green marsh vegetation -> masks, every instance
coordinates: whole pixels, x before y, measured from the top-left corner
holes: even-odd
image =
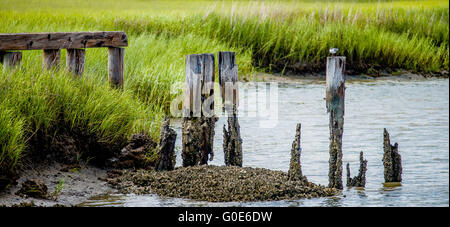
[[[34,150],[30,142],[35,137],[42,134],[55,135],[63,131],[80,130],[96,139],[100,143],[123,145],[132,133],[145,132],[157,141],[159,135],[160,121],[168,111],[171,100],[181,92],[184,75],[184,58],[186,54],[203,53],[215,53],[222,50],[237,51],[240,78],[251,81],[251,74],[256,71],[281,72],[293,71],[297,73],[321,71],[330,47],[339,47],[341,54],[347,56],[348,66],[357,72],[388,67],[394,70],[400,69],[432,74],[449,70],[449,5],[447,1],[350,1],[179,1],[109,0],[105,1],[69,0],[54,1],[46,0],[0,0],[0,33],[39,32],[108,31],[118,30],[127,32],[129,44],[125,51],[125,82],[123,92],[110,88],[107,79],[107,50],[103,48],[86,50],[85,72],[82,78],[75,78],[62,70],[46,72],[41,68],[41,51],[24,51],[21,69],[13,72],[0,72],[0,176],[9,174],[20,165],[22,158]],[[65,51],[63,49],[61,63],[65,63]]]

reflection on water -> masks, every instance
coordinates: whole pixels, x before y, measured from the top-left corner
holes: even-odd
[[[91,199],[82,205],[117,206],[449,206],[449,82],[448,78],[419,81],[398,81],[348,82],[346,92],[346,106],[343,145],[343,160],[345,165],[348,161],[353,173],[357,173],[359,165],[359,152],[363,151],[368,162],[366,189],[346,188],[338,197],[307,199],[292,201],[277,201],[242,203],[209,203],[170,198],[161,198],[155,195],[114,195],[104,198]],[[290,151],[297,123],[302,122],[302,171],[310,181],[324,185],[328,184],[328,140],[329,136],[328,123],[324,98],[325,92],[323,82],[307,83],[294,82],[278,84],[278,120],[275,128],[259,128],[258,119],[247,117],[240,118],[244,155],[244,165],[286,171],[289,165]],[[384,185],[382,158],[383,154],[383,128],[387,128],[391,135],[391,142],[398,142],[403,164],[403,181],[401,185]],[[226,120],[222,115],[216,124],[215,147],[215,158],[210,164],[223,166],[222,137],[222,127]],[[255,92],[256,88],[251,86],[242,86],[240,91],[241,99],[249,99]],[[181,164],[181,127],[175,124],[178,135],[176,147],[177,155],[177,164]]]

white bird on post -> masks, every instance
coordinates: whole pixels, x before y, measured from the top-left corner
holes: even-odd
[[[338,48],[330,48],[329,52],[334,56],[339,50]]]

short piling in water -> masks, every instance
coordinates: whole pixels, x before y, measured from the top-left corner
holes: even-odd
[[[329,165],[329,187],[340,189],[343,189],[342,176],[342,140],[344,120],[345,87],[345,57],[339,56],[327,57],[326,80],[326,103],[327,111],[329,114],[330,141],[329,150],[330,154]]]
[[[22,58],[22,53],[20,52],[1,52],[0,55],[0,60],[3,64],[3,70],[6,71],[12,71],[20,67],[21,62]]]
[[[225,164],[228,166],[238,166],[242,167],[242,160],[243,156],[242,149],[242,139],[240,133],[240,127],[238,119],[237,111],[239,99],[238,74],[237,66],[235,60],[235,52],[219,52],[218,55],[219,79],[223,104],[223,109],[226,113],[228,117],[227,124],[228,122],[228,130],[224,124],[223,131],[224,131],[223,138],[223,144]]]
[[[166,118],[163,123],[161,129],[160,140],[158,154],[158,162],[156,166],[156,170],[159,171],[169,171],[174,169],[175,165],[175,153],[174,151],[177,133],[170,127],[170,119]]]
[[[183,166],[190,166],[207,164],[208,160],[212,160],[214,155],[213,150],[214,127],[217,120],[214,111],[214,98],[215,62],[213,54],[186,55],[186,75],[185,90],[183,108],[182,137],[182,150]]]
[[[351,177],[350,169],[350,165],[351,164],[347,163],[347,184],[345,184],[349,187],[365,187],[366,179],[367,164],[367,160],[364,160],[363,156],[363,152],[361,150],[360,155],[360,166],[358,175],[352,178]]]
[[[385,128],[384,131],[384,153],[383,158],[384,172],[384,176],[385,182],[401,182],[402,180],[402,170],[401,157],[398,151],[398,144],[396,143],[392,146],[390,142],[390,137],[388,132]]]
[[[296,129],[296,133],[295,138],[292,144],[291,154],[290,165],[288,173],[289,179],[290,180],[298,181],[299,180],[303,181],[307,181],[306,177],[302,175],[301,164],[301,154],[302,150],[301,145],[301,125],[302,124],[298,123]]]

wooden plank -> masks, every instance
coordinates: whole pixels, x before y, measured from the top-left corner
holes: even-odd
[[[76,75],[80,76],[82,75],[84,71],[85,59],[85,50],[83,49],[67,49],[66,60],[66,67],[67,71],[74,73]]]
[[[327,111],[329,114],[330,141],[329,150],[330,154],[329,167],[329,187],[340,189],[343,189],[342,178],[342,140],[344,119],[345,87],[345,57],[339,56],[327,57],[326,80],[326,103]]]
[[[12,71],[20,66],[22,58],[22,53],[20,52],[3,52],[5,53],[0,53],[1,56],[2,54],[2,59],[0,59],[3,63],[3,70],[6,71]]]
[[[108,77],[111,85],[116,88],[123,88],[124,78],[124,53],[125,49],[123,48],[119,48],[111,47],[109,48],[108,49]]]
[[[214,93],[215,71],[215,59],[214,54],[202,54],[202,68],[203,66],[202,75],[202,82],[203,80],[202,87],[202,115],[208,117],[214,117],[215,113],[214,112]]]
[[[0,33],[0,50],[26,50],[49,49],[79,49],[84,48],[107,47],[124,47],[128,46],[128,39],[125,32],[112,31],[114,32],[66,32],[44,33]]]
[[[56,68],[58,68],[60,63],[60,50],[58,49],[46,49],[44,50],[43,51],[43,59],[42,64],[43,62],[43,68],[46,70],[50,70]]]
[[[238,83],[238,69],[235,60],[235,52],[218,52],[219,81],[221,89],[221,93],[222,101],[224,105],[224,110],[227,110],[228,113],[237,112],[239,94]]]

